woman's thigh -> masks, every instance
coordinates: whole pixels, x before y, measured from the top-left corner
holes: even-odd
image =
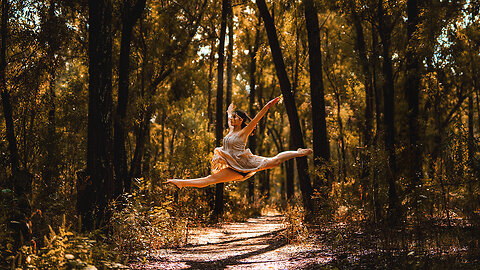
[[[243,176],[234,170],[229,168],[225,168],[216,173],[209,176],[206,178],[211,178],[208,180],[211,180],[216,183],[234,181],[239,180],[243,178]]]

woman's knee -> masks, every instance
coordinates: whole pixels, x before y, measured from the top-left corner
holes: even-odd
[[[272,168],[278,166],[282,163],[280,159],[276,157],[273,158],[272,157],[268,163],[267,167],[270,168]]]

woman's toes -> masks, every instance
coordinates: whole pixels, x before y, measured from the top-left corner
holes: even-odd
[[[296,150],[303,156],[309,155],[313,153],[313,150],[309,148],[307,149],[298,148],[300,149]]]
[[[171,183],[175,185],[176,186],[181,189],[182,188],[181,181],[176,179],[169,179],[165,182],[167,183]]]

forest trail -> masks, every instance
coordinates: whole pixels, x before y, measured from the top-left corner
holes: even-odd
[[[193,230],[188,237],[188,244],[182,248],[160,250],[154,256],[150,257],[147,263],[131,265],[132,269],[304,269],[316,264],[328,262],[334,258],[330,256],[313,256],[312,246],[296,244],[288,244],[285,237],[285,223],[283,223],[283,216],[277,215],[269,215],[260,217],[252,218],[240,223],[230,223],[214,228],[201,228]]]

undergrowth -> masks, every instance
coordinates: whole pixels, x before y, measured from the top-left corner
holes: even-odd
[[[304,222],[305,216],[304,209],[298,204],[288,204],[283,212],[284,218],[284,225],[285,229],[282,233],[286,240],[288,244],[293,244],[304,243],[308,238],[309,234],[308,225]]]

